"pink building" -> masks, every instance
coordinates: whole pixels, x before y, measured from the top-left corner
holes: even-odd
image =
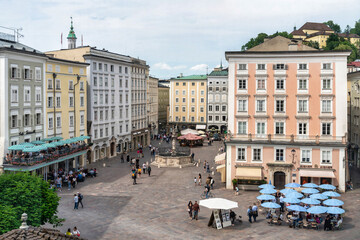
[[[327,183],[334,184],[343,192],[345,189],[347,115],[347,57],[350,51],[321,51],[304,45],[300,42],[278,36],[246,51],[231,51],[224,53],[229,63],[228,123],[229,135],[226,144],[226,188],[232,188],[232,179],[271,181],[278,188],[283,188],[285,184],[292,182],[300,183],[311,182],[318,184]]]

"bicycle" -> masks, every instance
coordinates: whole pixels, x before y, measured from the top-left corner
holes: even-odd
[[[200,195],[201,199],[206,199],[206,191],[205,191]],[[208,193],[208,198],[215,198],[215,194],[214,194],[211,192]]]

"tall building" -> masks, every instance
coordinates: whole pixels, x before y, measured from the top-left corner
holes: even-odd
[[[227,129],[228,93],[228,69],[223,69],[221,64],[220,68],[215,68],[208,76],[207,81],[208,89],[207,93],[208,97],[208,114],[207,118],[208,130],[210,131],[224,133]]]
[[[338,187],[340,191],[345,191],[346,168],[347,164],[346,156],[347,114],[346,103],[347,99],[346,80],[347,69],[346,64],[350,51],[320,51],[304,45],[299,42],[278,36],[246,51],[230,51],[225,53],[229,66],[229,96],[228,124],[229,132],[226,144],[226,187],[232,189],[232,180],[237,178],[239,182],[251,180],[265,180],[272,183],[278,188],[283,188],[285,184],[293,182],[302,184],[308,182],[317,184],[330,183]]]
[[[178,128],[182,129],[192,127],[190,128],[205,130],[206,128],[207,106],[207,75],[192,75],[188,76],[182,76],[175,78],[170,79],[170,114],[169,118],[170,124],[178,125]]]
[[[156,78],[149,76],[147,84],[147,98],[146,96],[147,102],[147,115],[149,127],[151,131],[151,136],[156,135],[157,135],[159,130],[158,113],[158,99],[159,95],[158,88],[158,78]]]
[[[158,115],[159,129],[159,133],[164,133],[168,132],[169,110],[169,87],[159,83],[158,88]]]
[[[25,142],[31,142],[37,140],[41,140],[44,136],[44,130],[43,123],[45,119],[44,110],[44,84],[46,55],[34,49],[15,41],[4,39],[0,39],[0,120],[1,124],[0,129],[0,172],[3,168],[3,157],[9,152],[7,147]]]

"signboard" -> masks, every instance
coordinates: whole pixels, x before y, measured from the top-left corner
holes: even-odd
[[[214,210],[214,218],[217,229],[222,229],[221,218],[220,220],[219,210]]]
[[[223,227],[226,227],[231,226],[230,213],[230,211],[228,210],[221,210],[222,217],[223,223],[222,222]]]

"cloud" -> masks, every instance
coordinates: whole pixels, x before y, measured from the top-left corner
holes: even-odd
[[[190,70],[195,71],[205,71],[208,67],[208,65],[206,64],[199,64],[197,65],[196,65],[190,68]]]
[[[187,67],[183,65],[181,65],[173,66],[173,67],[166,63],[162,62],[158,63],[157,63],[152,66],[152,68],[156,69],[165,70],[172,70],[183,69]]]

